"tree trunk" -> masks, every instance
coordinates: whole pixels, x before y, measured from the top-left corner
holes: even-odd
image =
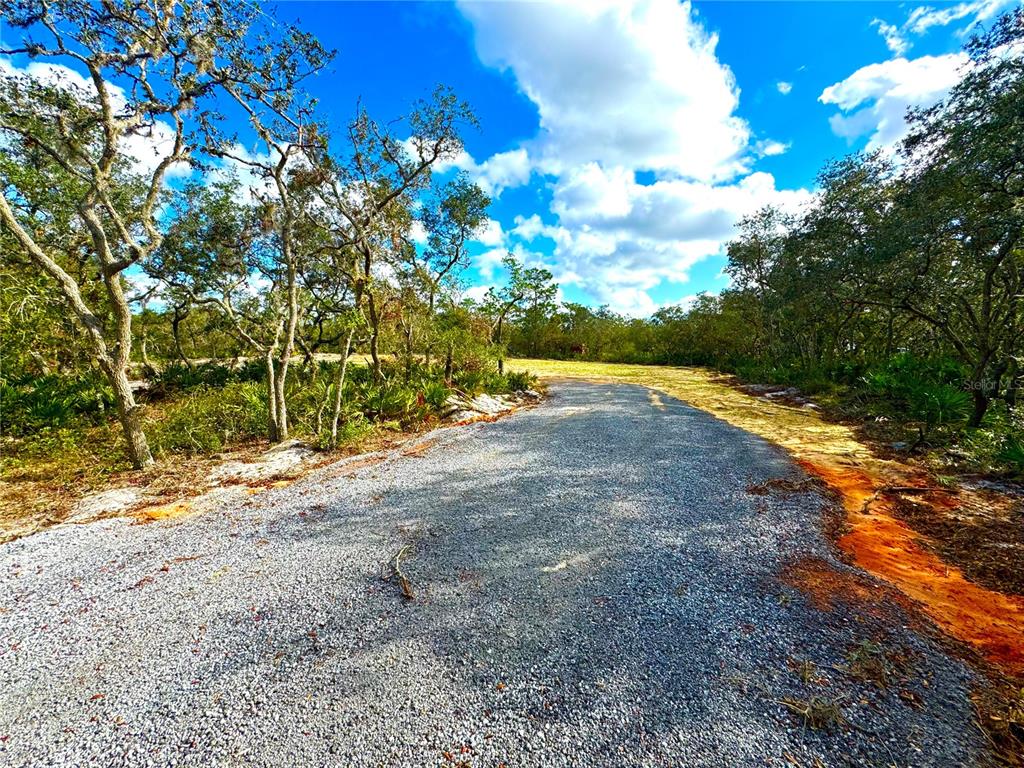
[[[444,380],[447,385],[451,386],[453,371],[453,351],[454,343],[448,342],[444,373]]]
[[[373,292],[367,291],[366,294],[369,313],[370,336],[369,343],[369,347],[372,363],[372,373],[374,383],[380,383],[382,376],[382,366],[379,353],[379,342],[380,320]]]
[[[435,305],[435,292],[432,286],[429,293],[428,310],[428,321],[427,334],[424,355],[424,362],[425,368],[428,372],[431,366],[432,358],[432,351],[435,329],[434,323]]]
[[[378,332],[375,327],[371,332],[369,348],[372,361],[372,367],[373,379],[375,383],[380,383],[382,376],[382,367],[379,352],[379,342]]]
[[[280,436],[280,428],[278,416],[276,393],[277,388],[276,383],[276,372],[273,357],[273,349],[266,351],[265,360],[265,365],[267,376],[267,397],[268,419],[268,439],[273,443],[278,442],[282,439]]]
[[[1017,402],[1018,378],[1018,364],[1015,358],[1009,362],[1007,373],[1007,381],[1004,399],[1008,408],[1014,408]]]
[[[504,353],[502,344],[503,328],[503,316],[499,316],[497,327],[498,360],[497,361],[499,375],[503,374],[504,366]]]
[[[120,282],[120,270],[110,252],[98,218],[92,209],[80,208],[81,217],[92,234],[104,284],[111,303],[117,330],[117,341],[111,355],[104,333],[104,325],[83,300],[79,284],[43,250],[17,220],[5,196],[0,193],[0,219],[24,248],[29,257],[58,284],[66,302],[91,340],[94,359],[104,371],[113,389],[126,441],[128,458],[135,469],[142,469],[154,464],[141,424],[141,414],[130,388],[127,371],[131,350],[131,312]]]
[[[967,426],[972,428],[980,426],[989,406],[990,400],[987,392],[982,388],[973,389],[973,410],[969,420]]]
[[[404,375],[406,384],[411,380],[411,376],[413,359],[413,333],[412,326],[410,325],[404,330],[405,342],[405,368]]]
[[[188,313],[180,313],[178,308],[175,307],[171,325],[172,334],[176,355],[189,369],[193,368],[193,364],[189,357],[185,354],[182,346],[180,334],[180,324],[186,318]]]
[[[343,390],[345,382],[348,361],[350,356],[352,340],[354,335],[354,328],[348,334],[338,377],[335,394],[332,416],[331,439],[331,448],[337,445],[338,428],[340,420],[343,397]]]
[[[135,469],[144,469],[154,464],[154,460],[150,451],[141,423],[141,409],[134,398],[126,370],[108,360],[101,363],[101,367],[104,371],[113,390],[120,420],[124,433],[129,461]]]
[[[145,375],[148,377],[155,376],[156,370],[149,358],[148,353],[148,339],[145,327],[143,327],[140,342],[140,353]]]
[[[289,439],[289,428],[286,397],[285,387],[288,369],[288,359],[278,360],[278,366],[275,381],[274,397],[276,410],[277,430],[277,443]]]

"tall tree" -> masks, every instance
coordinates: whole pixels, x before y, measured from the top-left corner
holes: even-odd
[[[1024,9],[1018,8],[1001,18],[989,31],[976,37],[966,46],[971,60],[965,75],[946,99],[931,109],[911,113],[911,131],[904,148],[909,167],[906,191],[899,214],[910,226],[904,227],[903,250],[896,256],[907,287],[900,299],[901,306],[937,330],[971,371],[971,389],[975,404],[969,424],[979,425],[1008,371],[1015,369],[1024,327],[1021,315],[1021,293],[1024,288],[1024,24]]]
[[[158,208],[167,175],[187,166],[218,123],[217,97],[227,95],[277,111],[287,109],[299,80],[322,65],[327,56],[311,37],[296,30],[276,31],[274,43],[261,29],[262,10],[242,1],[150,4],[126,4],[110,1],[62,0],[50,3],[4,3],[4,24],[23,31],[21,42],[0,50],[0,54],[45,63],[46,79],[15,73],[0,77],[0,135],[13,162],[0,166],[0,221],[35,265],[47,275],[89,337],[92,355],[113,388],[132,466],[143,468],[153,461],[141,423],[141,413],[130,386],[128,371],[133,342],[132,315],[124,284],[124,272],[148,259],[164,239]],[[64,202],[74,210],[75,226],[88,234],[90,256],[104,286],[111,319],[84,297],[81,285],[66,268],[61,251],[53,246],[54,226],[62,214],[23,174],[11,173],[12,166],[61,179]]]
[[[360,108],[348,131],[348,142],[343,155],[335,160],[332,178],[320,187],[320,205],[305,212],[330,234],[335,268],[341,272],[351,287],[356,307],[366,320],[374,380],[381,379],[380,334],[386,306],[395,296],[387,284],[387,277],[407,259],[413,200],[429,185],[431,169],[440,161],[454,159],[462,149],[461,130],[463,126],[477,124],[470,108],[447,89],[438,87],[431,100],[418,102],[404,122],[412,136],[402,141],[393,134],[396,123],[383,127]]]
[[[422,258],[413,250],[414,268],[425,284],[427,295],[427,326],[433,323],[438,295],[445,281],[450,279],[460,270],[468,266],[467,244],[487,222],[486,212],[491,200],[478,186],[463,175],[459,175],[440,190],[438,199],[421,214],[421,220],[428,234],[428,243]],[[432,350],[432,339],[426,346],[426,362],[429,367]]]
[[[492,319],[493,341],[497,348],[499,374],[504,372],[504,326],[508,319],[521,319],[534,324],[545,314],[555,310],[554,300],[558,290],[551,272],[541,267],[526,267],[509,251],[502,263],[508,274],[505,285],[499,288],[490,288],[484,299],[484,310]]]

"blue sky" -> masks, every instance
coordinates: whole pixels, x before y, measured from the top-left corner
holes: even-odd
[[[339,54],[329,70],[307,81],[331,127],[342,131],[359,99],[378,120],[394,119],[443,82],[474,107],[481,130],[467,132],[465,152],[441,174],[468,173],[492,195],[491,221],[473,245],[473,265],[464,276],[467,295],[478,296],[501,277],[500,258],[509,249],[531,264],[548,266],[560,284],[563,298],[638,316],[726,287],[724,249],[738,218],[770,203],[796,212],[812,198],[816,174],[826,161],[863,148],[890,150],[902,136],[907,106],[935,103],[959,79],[965,59],[960,50],[967,36],[1019,0],[963,0],[959,2],[677,2],[673,0],[573,0],[569,2],[288,2],[267,5],[281,20],[298,21]],[[0,68],[23,67],[22,61],[0,61]]]

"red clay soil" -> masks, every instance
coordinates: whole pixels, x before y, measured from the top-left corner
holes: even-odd
[[[1024,673],[1024,598],[991,590],[966,579],[960,569],[945,562],[927,548],[919,535],[892,514],[892,504],[886,497],[887,482],[858,467],[843,466],[831,461],[818,462],[801,460],[800,464],[811,474],[820,478],[840,495],[846,512],[847,529],[836,543],[858,566],[891,584],[920,604],[925,613],[949,634],[973,646],[989,660],[1014,674]],[[907,486],[923,486],[919,478],[903,479]]]
[[[804,557],[789,563],[783,570],[780,577],[783,582],[805,594],[818,610],[831,611],[840,603],[856,605],[859,611],[877,618],[891,618],[894,604],[905,608],[901,619],[913,622],[918,614],[914,609],[914,602],[893,587],[880,589],[869,578],[854,571],[840,570],[824,559],[813,557]]]

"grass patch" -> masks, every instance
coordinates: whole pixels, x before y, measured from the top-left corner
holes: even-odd
[[[812,697],[808,699],[787,696],[779,700],[779,703],[798,718],[804,728],[810,728],[814,730],[828,730],[845,725],[847,721],[839,705],[839,701],[822,697]]]
[[[823,678],[819,674],[817,665],[812,661],[808,659],[790,659],[788,663],[790,667],[804,684],[817,684],[823,682]]]
[[[872,683],[881,689],[887,688],[893,675],[894,670],[882,646],[868,639],[864,639],[848,651],[846,658],[847,662],[847,670],[851,677],[859,681]]]

